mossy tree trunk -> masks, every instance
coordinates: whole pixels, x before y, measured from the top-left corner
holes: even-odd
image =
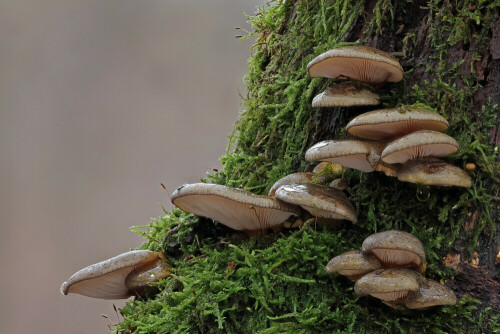
[[[233,232],[209,221],[175,210],[152,222],[141,235],[148,239],[143,248],[165,251],[176,269],[175,278],[159,282],[160,291],[128,303],[121,311],[125,319],[117,328],[118,332],[221,333],[398,332],[491,332],[500,330],[499,267],[496,256],[500,248],[499,181],[498,145],[500,138],[498,104],[500,100],[500,2],[492,0],[412,0],[282,0],[260,9],[250,20],[256,30],[251,36],[256,42],[246,78],[247,92],[240,120],[235,127],[230,147],[235,147],[221,160],[225,169],[209,177],[209,181],[263,193],[278,179],[288,174],[310,168],[304,160],[304,150],[320,140],[347,137],[344,126],[352,117],[367,110],[339,108],[316,110],[311,107],[311,99],[333,82],[325,79],[307,77],[306,64],[317,55],[340,45],[356,43],[372,46],[397,55],[406,73],[403,82],[385,87],[379,92],[385,106],[422,103],[434,108],[451,122],[447,133],[459,141],[460,151],[445,160],[462,167],[471,161],[478,167],[469,172],[474,184],[471,189],[426,189],[377,173],[365,173],[349,170],[342,175],[349,185],[347,193],[358,212],[358,225],[347,224],[335,231],[308,228],[250,239],[235,237]],[[328,275],[324,268],[330,258],[348,250],[360,248],[362,240],[371,233],[391,229],[406,230],[424,241],[428,264],[427,277],[444,281],[462,299],[457,306],[437,308],[422,312],[392,310],[373,298],[355,296],[350,280]],[[429,198],[424,202],[417,200],[416,191],[429,191]],[[479,268],[469,266],[475,251],[478,255]]]

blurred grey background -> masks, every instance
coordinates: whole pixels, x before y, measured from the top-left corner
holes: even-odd
[[[236,25],[250,30],[242,11],[251,14],[265,1],[249,0],[43,0],[0,0],[0,333],[106,333],[110,322],[120,321],[112,309],[113,301],[104,301],[76,295],[62,296],[59,291],[60,284],[77,270],[140,245],[143,240],[128,230],[130,225],[148,225],[150,218],[162,215],[161,204],[170,209],[167,193],[159,186],[162,181],[171,193],[181,183],[197,182],[209,169],[219,167],[218,159],[225,151],[232,126],[237,119],[241,101],[237,91],[245,92],[242,81],[251,44],[250,40],[242,42],[234,38]],[[120,308],[124,301],[114,302]],[[109,315],[109,322],[101,314]]]

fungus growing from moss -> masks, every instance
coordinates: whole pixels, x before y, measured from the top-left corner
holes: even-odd
[[[75,293],[94,298],[105,299],[122,299],[127,298],[135,294],[135,292],[153,282],[171,275],[171,267],[165,264],[159,264],[164,262],[165,257],[163,253],[144,250],[135,250],[117,256],[112,258],[92,265],[82,269],[71,276],[67,281],[63,283],[60,290],[62,294]],[[149,279],[144,279],[144,273],[148,273]],[[129,282],[127,283],[128,277],[131,277]],[[152,272],[152,268],[157,268]]]
[[[374,140],[399,137],[420,130],[430,130],[442,132],[446,130],[449,125],[446,119],[435,112],[426,109],[402,107],[398,108],[375,110],[360,115],[351,120],[346,127],[347,131],[351,134],[358,137]]]
[[[361,277],[356,283],[354,287],[355,292],[360,296],[369,295],[380,299],[384,301],[394,301],[406,297],[411,292],[419,290],[419,281],[422,276],[415,271],[408,269],[400,269],[392,268],[390,269],[381,269],[375,270]]]
[[[421,272],[425,271],[425,251],[423,245],[420,240],[409,233],[402,231],[391,230],[374,234],[366,238],[362,245],[362,251],[366,253],[370,253],[376,256],[384,266],[395,267],[419,267]]]
[[[346,219],[354,223],[357,223],[357,215],[353,206],[345,194],[338,190],[330,187],[317,185],[308,183],[310,184],[295,184],[285,185],[278,188],[275,194],[278,199],[291,204],[298,205],[314,216],[319,218],[334,219]]]
[[[171,198],[172,203],[182,210],[196,215],[213,219],[235,230],[254,231],[263,231],[269,228],[275,228],[279,226],[292,215],[300,215],[300,208],[282,202],[277,200],[273,197],[256,195],[247,191],[214,184],[197,183],[180,186],[172,195]]]
[[[376,257],[370,254],[364,254],[358,250],[353,250],[334,257],[328,263],[326,267],[327,272],[331,274],[337,273],[345,276],[354,281],[356,281],[368,272],[381,268],[381,264]]]
[[[368,157],[371,153],[373,149],[370,143],[356,140],[328,140],[317,143],[308,149],[305,155],[306,161],[323,161],[334,162],[343,166],[363,171],[364,172],[371,172],[374,170],[368,159]]]
[[[334,85],[326,89],[326,90],[314,97],[312,103],[312,107],[334,107],[345,106],[343,107],[359,106],[376,105],[380,104],[380,99],[378,95],[366,88],[362,88],[358,89],[354,84],[347,82],[343,82]]]
[[[288,184],[307,183],[311,183],[313,178],[316,174],[315,172],[307,172],[303,173],[296,173],[290,174],[280,179],[273,184],[268,193],[268,196],[274,196],[276,191],[280,186]]]
[[[311,77],[319,77],[336,78],[343,76],[362,82],[374,85],[380,85],[389,82],[398,82],[402,80],[404,72],[397,59],[389,53],[367,46],[345,46],[336,49],[330,50],[314,58],[307,66],[308,72]]]

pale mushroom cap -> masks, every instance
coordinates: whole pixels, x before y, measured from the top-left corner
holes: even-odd
[[[329,184],[329,186],[338,190],[342,191],[346,189],[347,189],[348,185],[347,181],[346,181],[341,178],[338,178],[334,180]]]
[[[419,288],[419,282],[422,276],[415,271],[408,269],[381,269],[375,270],[361,277],[356,283],[354,287],[356,293],[361,296],[368,294],[385,301],[394,301],[405,297],[412,291],[417,291]]]
[[[399,137],[420,130],[431,130],[441,132],[445,131],[449,125],[446,119],[434,111],[424,109],[408,107],[400,107],[398,108],[377,110],[368,112],[360,115],[351,120],[346,127],[349,133],[357,137],[376,140]]]
[[[357,89],[352,83],[346,82],[333,85],[313,98],[312,107],[337,107],[342,106],[346,107],[355,106],[376,105],[380,104],[380,99],[378,95],[366,88]]]
[[[364,172],[372,172],[373,168],[368,160],[368,156],[372,150],[370,144],[365,142],[354,140],[328,140],[317,143],[308,149],[305,155],[306,161],[323,161],[332,162],[351,168],[363,171]]]
[[[458,167],[449,164],[441,160],[434,158],[423,158],[421,159],[411,160],[402,166],[398,172],[398,180],[405,182],[428,185],[441,186],[457,186],[469,188],[472,184],[470,176],[463,170]]]
[[[410,160],[431,156],[432,157],[441,157],[455,153],[458,149],[458,144],[455,139],[443,133],[429,130],[420,130],[399,138],[393,141],[386,146],[381,155],[381,159],[385,162],[390,164],[399,163],[403,164]]]
[[[319,218],[338,219],[347,219],[354,223],[357,223],[357,216],[354,208],[345,194],[339,190],[324,186],[317,185],[308,183],[310,184],[293,184],[281,186],[276,192],[276,197],[281,200],[288,203],[300,206],[314,216]]]
[[[268,192],[268,196],[274,196],[276,191],[280,186],[288,184],[301,183],[311,183],[313,178],[316,174],[316,172],[306,172],[302,173],[296,173],[290,174],[282,178],[275,182]]]
[[[420,282],[420,286],[419,290],[410,294],[405,301],[406,307],[410,309],[423,309],[428,308],[433,306],[446,305],[454,305],[458,302],[456,296],[452,290],[441,284],[435,281],[428,279],[424,279]]]
[[[149,265],[139,268],[130,273],[127,277],[125,283],[128,288],[133,291],[137,290],[144,287],[170,276],[172,272],[172,268],[165,260],[160,258]]]
[[[371,271],[382,268],[380,262],[373,256],[369,254],[364,254],[358,250],[354,250],[342,254],[335,257],[331,259],[328,263],[326,267],[327,272],[331,274],[338,273],[353,279],[353,280],[357,280],[360,276],[365,274]]]
[[[128,275],[135,270],[156,261],[160,258],[165,258],[162,253],[145,250],[137,250],[124,253],[112,258],[92,265],[82,269],[71,276],[67,281],[63,283],[60,290],[62,294],[75,293],[94,298],[105,299],[123,299],[132,296],[132,291],[125,285],[125,281]]]
[[[214,184],[198,183],[180,186],[172,195],[171,198],[172,203],[182,210],[200,216],[211,218],[235,230],[257,231],[261,231],[271,227],[280,225],[292,215],[300,215],[300,208],[281,202],[272,197],[256,195],[247,191]]]
[[[425,260],[425,252],[424,247],[420,240],[409,233],[401,231],[392,230],[374,234],[366,238],[362,245],[362,251],[366,253],[370,253],[376,256],[382,264],[387,266],[408,267],[419,267]]]
[[[310,77],[319,77],[336,78],[340,76],[345,76],[355,80],[371,84],[382,84],[386,82],[398,82],[402,80],[404,72],[401,66],[395,57],[388,53],[377,49],[365,46],[346,46],[330,50],[314,58],[307,66]]]

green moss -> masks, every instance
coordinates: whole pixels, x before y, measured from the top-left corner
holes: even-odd
[[[489,145],[488,130],[498,122],[498,107],[489,103],[483,106],[474,105],[473,95],[481,88],[468,64],[460,63],[455,66],[447,63],[449,47],[461,39],[479,51],[490,23],[477,20],[477,15],[491,17],[500,4],[492,1],[460,1],[456,4],[445,1],[431,0],[428,4],[430,15],[431,61],[436,64],[428,81],[419,86],[409,86],[408,81],[414,71],[425,68],[423,63],[408,72],[403,83],[390,86],[380,92],[385,106],[410,105],[435,109],[450,121],[449,134],[457,139],[461,149],[446,160],[462,168],[468,162],[474,162],[479,167],[470,174],[474,184],[471,189],[438,189],[403,183],[379,173],[363,173],[348,169],[342,176],[350,185],[347,192],[358,213],[358,226],[347,224],[336,232],[307,228],[254,239],[240,240],[231,236],[233,232],[210,221],[174,210],[145,227],[132,228],[148,240],[142,248],[166,251],[175,269],[175,277],[158,282],[158,292],[130,302],[121,310],[125,320],[115,330],[119,333],[352,333],[442,333],[499,331],[498,312],[489,308],[476,311],[481,306],[476,300],[464,299],[455,306],[438,308],[423,312],[396,312],[370,297],[358,297],[353,291],[353,283],[341,277],[326,275],[325,266],[329,259],[344,251],[359,248],[363,239],[374,232],[397,228],[410,232],[423,241],[427,253],[428,269],[426,276],[436,279],[450,279],[455,272],[444,267],[441,260],[457,240],[473,252],[481,235],[496,235],[497,224],[491,218],[498,196],[499,170],[498,151]],[[208,177],[209,181],[264,194],[276,180],[292,172],[302,171],[305,166],[304,152],[311,145],[321,122],[321,112],[310,107],[311,98],[330,84],[330,80],[308,78],[306,64],[320,53],[346,43],[342,38],[353,24],[363,25],[363,2],[356,0],[282,1],[261,8],[255,16],[250,16],[256,42],[246,78],[247,91],[241,116],[231,137],[227,154],[221,160],[225,169]],[[390,28],[397,12],[406,10],[409,2],[381,0],[375,4],[375,15],[365,26],[380,34],[385,26]],[[403,39],[406,59],[413,59],[417,47],[415,31],[410,31]],[[475,227],[466,233],[464,226],[470,210],[480,212]],[[341,122],[348,122],[348,116],[342,116]]]

